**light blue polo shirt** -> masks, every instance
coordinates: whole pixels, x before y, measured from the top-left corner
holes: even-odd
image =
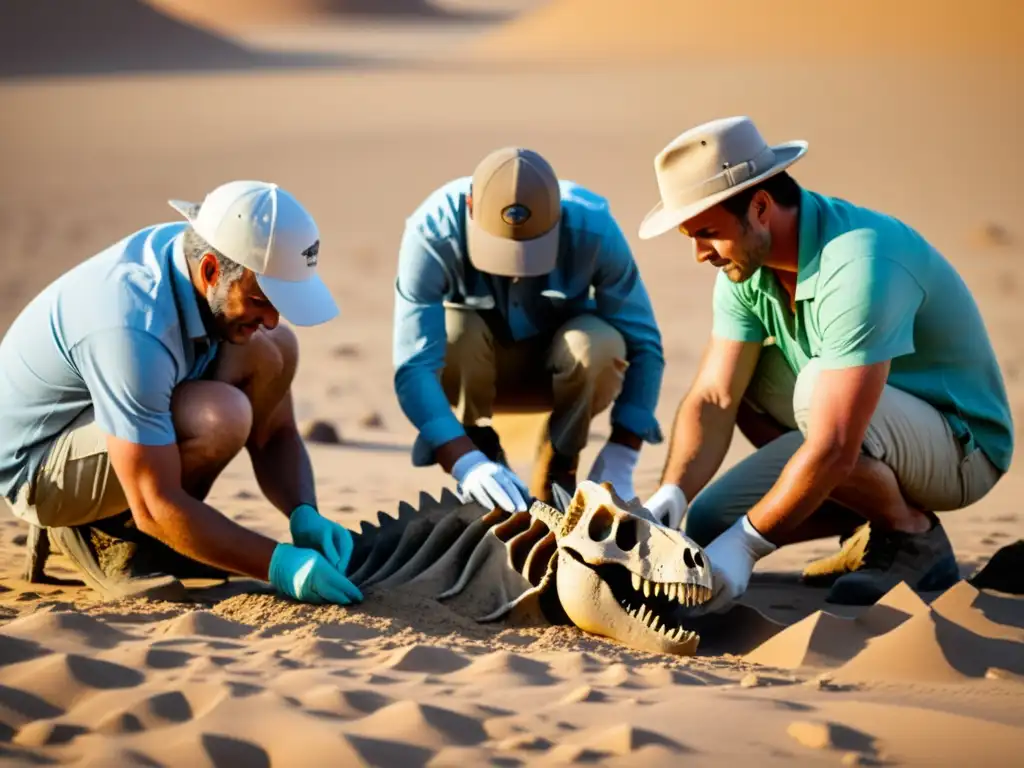
[[[200,377],[216,353],[216,344],[208,337],[185,261],[181,236],[187,223],[177,222],[143,228],[74,267],[49,285],[22,310],[0,342],[0,494],[13,501],[24,483],[32,478],[56,437],[87,408],[93,407],[96,424],[107,433],[138,444],[163,445],[177,442],[170,409],[172,391],[184,380]]]
[[[933,405],[944,416],[967,452],[979,446],[998,469],[1007,471],[1013,452],[1013,422],[1002,375],[976,302],[955,268],[916,231],[893,217],[803,189],[801,196],[798,268],[794,313],[789,308],[789,297],[770,269],[761,268],[747,281],[734,285],[723,272],[718,274],[714,290],[713,333],[722,337],[744,341],[763,341],[771,336],[795,372],[800,370],[814,357],[825,370],[891,361],[888,383]]]

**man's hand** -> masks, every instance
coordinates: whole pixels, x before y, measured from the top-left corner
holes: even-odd
[[[711,600],[701,608],[705,613],[720,613],[728,609],[735,600],[745,592],[756,562],[776,549],[776,545],[768,541],[752,526],[746,514],[704,549],[712,570],[713,584],[713,595]]]
[[[633,482],[633,475],[639,456],[639,451],[624,444],[609,441],[601,450],[592,465],[588,480],[597,483],[610,482],[617,495],[625,501],[629,501],[636,497]]]
[[[294,599],[310,603],[332,603],[344,605],[363,600],[361,593],[318,552],[312,549],[306,549],[280,542],[274,550],[269,567],[269,581],[275,588]]]
[[[688,502],[684,493],[679,486],[669,483],[660,487],[643,505],[661,525],[674,529],[679,529],[688,506]]]
[[[459,490],[464,501],[472,499],[488,510],[498,507],[508,512],[528,511],[527,500],[530,496],[528,488],[522,482],[509,468],[491,461],[479,450],[473,450],[459,458],[452,467],[452,474],[459,484]]]
[[[294,509],[289,519],[289,526],[294,544],[299,547],[317,550],[341,575],[346,575],[354,544],[350,531],[343,526],[324,517],[314,508],[306,503]]]

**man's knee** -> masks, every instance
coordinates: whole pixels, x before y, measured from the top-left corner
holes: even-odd
[[[179,443],[191,441],[219,457],[234,456],[245,444],[253,427],[253,408],[246,394],[235,386],[220,381],[190,381],[177,386],[172,397],[172,414]]]
[[[694,498],[688,507],[684,521],[684,534],[701,547],[706,547],[735,522],[735,518],[728,514],[730,507],[715,486],[711,485]]]
[[[270,358],[277,375],[286,379],[289,383],[293,381],[297,370],[299,358],[299,341],[293,330],[286,325],[280,325],[265,335],[272,341],[273,350],[268,349],[265,353]]]
[[[581,315],[569,321],[558,330],[553,339],[550,356],[556,373],[568,373],[574,370],[582,369],[595,378],[610,369],[621,376],[627,367],[626,358],[627,352],[625,340],[621,333],[607,322],[593,315]]]
[[[477,312],[469,310],[446,309],[445,320],[447,343],[446,356],[450,362],[457,363],[466,360],[472,360],[488,355],[493,343],[490,331],[485,321]]]

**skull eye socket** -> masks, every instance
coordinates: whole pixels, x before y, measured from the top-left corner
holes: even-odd
[[[696,567],[696,564],[693,556],[690,550],[686,549],[683,556],[684,562],[687,567],[692,569]]]
[[[695,553],[694,558],[696,563],[699,568],[704,568],[705,565],[704,560],[700,552],[699,551]]]
[[[603,541],[610,535],[614,526],[614,515],[605,507],[601,505],[593,514],[590,521],[588,529],[588,533],[592,541]]]
[[[638,539],[637,534],[637,523],[635,519],[631,518],[626,518],[620,522],[616,532],[616,545],[623,551],[628,551],[634,548],[637,544]]]

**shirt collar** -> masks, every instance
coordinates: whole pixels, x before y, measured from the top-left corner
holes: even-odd
[[[820,218],[821,212],[814,196],[807,189],[801,189],[801,203],[799,217],[798,272],[795,299],[799,301],[814,298],[819,274],[821,246],[821,225]]]
[[[176,297],[178,306],[183,318],[185,329],[190,339],[203,339],[207,337],[208,333],[199,310],[198,301],[194,287],[191,280],[183,248],[183,239],[180,234],[172,240],[172,283]]]

